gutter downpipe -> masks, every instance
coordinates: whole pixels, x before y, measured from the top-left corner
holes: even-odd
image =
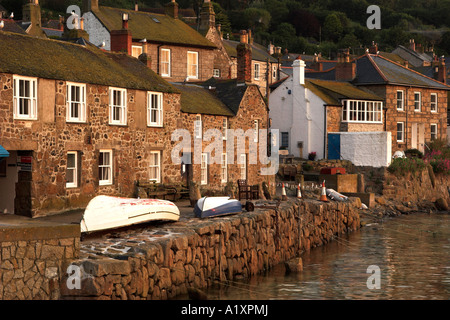
[[[324,159],[328,159],[326,152],[327,146],[327,104],[322,105],[324,106],[324,148],[323,146]]]

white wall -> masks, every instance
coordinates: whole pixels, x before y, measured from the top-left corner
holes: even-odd
[[[339,132],[340,136],[340,147],[342,159],[351,161],[354,165],[359,166],[386,167],[391,163],[392,155],[391,132]]]
[[[84,24],[84,28],[89,35],[89,41],[95,45],[100,46],[104,41],[106,46],[102,49],[109,50],[111,49],[110,42],[110,33],[97,18],[92,12],[87,12],[83,14],[83,18],[85,19]]]
[[[280,130],[280,144],[281,142],[281,132],[289,132],[289,153],[295,157],[301,157],[298,145],[299,140],[303,142],[303,152],[302,157],[307,159],[309,152],[316,152],[318,160],[325,158],[324,149],[324,101],[308,89],[302,83],[304,80],[300,73],[305,71],[300,67],[293,67],[293,76],[287,79],[276,89],[270,94],[269,99],[270,117],[272,120],[272,128]]]
[[[269,100],[269,110],[270,108],[269,116],[272,120],[272,124],[271,128],[279,129],[279,144],[281,147],[281,132],[288,132],[290,139],[292,135],[291,130],[293,125],[292,112],[292,82],[292,78],[287,78],[280,86],[270,93]],[[292,144],[290,140],[288,152],[292,155]],[[291,94],[288,94],[288,90],[291,90]]]

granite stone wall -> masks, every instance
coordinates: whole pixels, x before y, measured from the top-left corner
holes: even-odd
[[[205,288],[219,282],[254,275],[297,256],[303,251],[328,243],[337,236],[358,229],[361,225],[358,211],[352,203],[321,202],[314,200],[290,201],[282,203],[278,209],[260,209],[217,219],[196,220],[194,223],[184,224],[178,222],[163,229],[168,236],[162,236],[163,230],[158,230],[159,237],[144,240],[142,236],[135,240],[114,244],[115,250],[98,250],[96,256],[90,247],[90,254],[81,259],[72,262],[82,270],[80,289],[68,289],[67,282],[68,276],[60,282],[61,299],[168,299],[188,292],[188,288]]]

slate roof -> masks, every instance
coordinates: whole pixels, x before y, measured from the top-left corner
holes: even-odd
[[[355,60],[356,61],[357,71],[357,75],[353,83],[358,84],[384,84],[407,85],[418,87],[422,87],[442,89],[450,90],[450,87],[436,80],[430,78],[411,69],[391,61],[378,55],[367,54]]]
[[[99,10],[91,11],[95,15],[109,31],[122,29],[122,13],[129,13],[129,29],[134,39],[146,39],[150,42],[165,43],[187,46],[195,46],[211,48],[216,48],[215,45],[185,23],[181,19],[176,19],[164,14],[160,14],[101,6],[99,6]]]
[[[449,90],[450,86],[444,84],[438,81],[416,71],[410,68],[407,68],[386,58],[379,55],[367,54],[355,59],[356,65],[356,77],[351,83],[358,85],[390,84],[395,85],[402,85],[419,87],[443,89]],[[335,67],[321,72],[313,71],[305,71],[305,77],[310,79],[331,80],[335,80]]]
[[[274,62],[274,63],[278,62],[277,60],[268,53],[265,47],[259,44],[253,43],[252,46],[252,60],[267,62],[267,58],[270,62]],[[225,39],[224,38],[223,43],[224,47],[230,57],[237,57],[237,49],[236,51],[237,45],[241,42]]]
[[[231,116],[235,115],[214,93],[213,91],[206,87],[200,85],[188,84],[173,84],[181,93],[181,111],[186,113]]]
[[[313,80],[305,80],[305,86],[312,91],[328,104],[331,105],[341,105],[340,99],[370,100],[377,101],[382,101],[383,99],[376,95],[365,91],[360,89],[348,82],[335,81]]]
[[[2,31],[7,32],[11,32],[21,34],[26,34],[25,30],[18,24],[13,20],[9,19],[0,19],[0,21],[4,21],[4,27],[2,30]]]
[[[90,44],[85,46],[57,40],[45,39],[5,32],[0,32],[0,72],[35,77],[76,82],[143,90],[163,92],[178,92],[175,88],[148,68],[137,59],[122,53],[105,52]]]

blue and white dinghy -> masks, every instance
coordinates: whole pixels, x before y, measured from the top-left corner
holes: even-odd
[[[178,221],[180,217],[179,208],[173,203],[167,200],[153,199],[141,199],[117,197],[101,195],[93,198],[89,203],[85,211],[80,225],[82,233],[97,231],[101,230],[118,228],[131,225],[152,221]]]
[[[203,218],[238,213],[242,211],[242,206],[239,200],[233,199],[228,198],[230,197],[204,197],[198,200],[194,208],[194,212],[196,217]]]

